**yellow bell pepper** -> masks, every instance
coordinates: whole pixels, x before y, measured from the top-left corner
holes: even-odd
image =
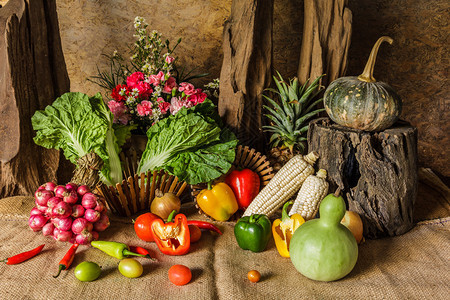
[[[210,188],[202,190],[197,196],[196,200],[198,205],[203,212],[214,219],[218,221],[227,221],[238,209],[238,204],[235,196],[231,188],[224,182],[221,182],[214,185]]]
[[[274,239],[276,247],[278,251],[282,257],[290,257],[289,252],[289,246],[291,238],[297,228],[305,222],[304,218],[299,214],[294,214],[290,217],[288,216],[287,209],[289,205],[293,204],[293,201],[289,201],[284,204],[282,211],[282,219],[277,219],[273,222],[272,229]]]

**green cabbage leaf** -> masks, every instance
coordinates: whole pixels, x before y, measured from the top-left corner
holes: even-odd
[[[195,184],[209,182],[228,172],[235,158],[235,151],[238,141],[235,135],[228,129],[223,127],[215,106],[209,99],[191,108],[182,108],[178,113],[160,121],[148,129],[147,133],[148,141],[139,164],[138,173],[163,169],[169,173],[190,184]]]

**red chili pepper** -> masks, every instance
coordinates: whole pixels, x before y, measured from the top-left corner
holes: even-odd
[[[24,252],[3,260],[0,261],[2,262],[6,262],[6,264],[11,265],[17,264],[29,259],[35,256],[40,253],[45,245],[46,244],[43,244],[36,248],[29,251]]]
[[[246,209],[259,192],[260,186],[260,179],[258,174],[253,171],[249,169],[243,169],[242,171],[234,170],[226,177],[225,182],[230,186],[234,193],[240,209]]]
[[[200,228],[201,229],[205,229],[216,232],[217,233],[221,235],[222,235],[222,233],[218,227],[217,227],[213,224],[205,221],[193,220],[189,220],[187,221],[188,225],[194,225]]]
[[[156,259],[152,258],[148,250],[142,247],[138,246],[129,246],[130,250],[131,251],[140,254],[144,255],[145,257],[150,259],[154,260]]]
[[[61,260],[59,264],[59,269],[57,275],[56,275],[52,277],[57,278],[60,274],[62,270],[65,270],[69,268],[74,259],[76,251],[79,245],[80,244],[74,243],[69,249],[67,253],[65,255]]]

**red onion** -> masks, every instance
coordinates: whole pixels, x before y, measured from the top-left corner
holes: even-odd
[[[34,207],[30,212],[30,216],[35,215],[43,215],[43,212],[41,211],[36,207]],[[46,206],[45,208],[47,208]]]
[[[56,186],[54,190],[55,196],[57,196],[63,198],[63,194],[68,190],[64,187],[66,186],[59,185],[57,186]]]
[[[59,218],[57,224],[55,224],[55,227],[59,228],[58,229],[66,231],[71,230],[72,224],[72,218],[70,217],[66,217],[68,218]]]
[[[51,218],[51,222],[56,228],[58,224],[60,219],[62,219],[57,217],[53,217]]]
[[[91,231],[91,232],[93,239],[94,240],[98,240],[99,236],[99,233],[95,231]]]
[[[96,211],[101,212],[105,210],[106,208],[105,204],[104,203],[100,198],[98,202],[97,200],[97,204],[95,208],[93,209]]]
[[[54,223],[49,222],[45,224],[42,228],[42,232],[44,236],[48,236],[53,234],[55,227],[53,224]]]
[[[82,206],[87,209],[92,208],[92,209],[96,207],[99,197],[96,195],[90,192],[85,194],[84,195],[81,202]]]
[[[50,191],[43,189],[45,190],[39,190],[35,192],[35,200],[36,204],[44,206],[48,205],[47,204],[48,200],[54,197],[54,193]]]
[[[103,231],[109,227],[110,226],[110,222],[108,216],[105,214],[101,214],[100,219],[96,222],[93,224],[94,230],[99,232]]]
[[[42,215],[31,215],[28,222],[29,223],[29,227],[34,231],[40,231],[45,224],[46,224],[48,220],[49,219]]]
[[[85,219],[83,218],[76,218],[72,223],[72,230],[75,234],[79,234],[83,232],[84,231],[92,231],[93,227],[93,224]]]
[[[46,212],[48,208],[47,206],[44,206],[36,204],[36,208],[43,213],[47,213]]]
[[[87,193],[91,191],[89,187],[86,185],[82,185],[78,187],[77,190],[78,195],[83,196]]]
[[[44,215],[50,218],[53,217],[53,208],[49,207],[47,207],[46,212],[45,210]]]
[[[53,207],[52,214],[55,217],[64,218],[69,217],[72,213],[72,209],[71,205],[63,201],[61,201]]]
[[[82,205],[78,204],[76,204],[72,206],[72,217],[76,218],[84,216],[85,210],[85,209]]]
[[[99,220],[100,218],[100,212],[97,211],[93,209],[86,209],[85,211],[84,218],[88,221],[93,223]]]
[[[57,228],[55,228],[53,232],[53,236],[56,240],[65,242],[70,241],[73,235],[72,231],[67,231],[61,230]]]
[[[52,193],[57,185],[53,182],[48,182],[44,184],[39,187],[38,190],[40,189],[44,189],[50,191],[52,191]]]
[[[47,207],[52,208],[62,201],[62,198],[58,197],[53,197],[49,199],[47,203]]]
[[[70,191],[70,190],[74,190],[76,192],[78,188],[78,185],[74,183],[69,182],[69,184],[68,182],[65,186],[66,189]]]
[[[88,231],[83,231],[82,233],[78,234],[77,234],[75,239],[76,243],[83,245],[86,245],[90,243],[93,239],[94,238],[92,233]]]
[[[66,190],[63,194],[63,201],[70,204],[74,204],[78,202],[78,195],[76,191],[77,190]]]

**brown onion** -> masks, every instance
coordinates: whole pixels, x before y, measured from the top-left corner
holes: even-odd
[[[150,209],[151,213],[155,214],[164,219],[167,219],[170,214],[173,210],[180,211],[181,206],[181,202],[179,198],[174,194],[172,192],[168,192],[163,195],[161,191],[157,190],[156,192],[156,196],[152,201]]]

